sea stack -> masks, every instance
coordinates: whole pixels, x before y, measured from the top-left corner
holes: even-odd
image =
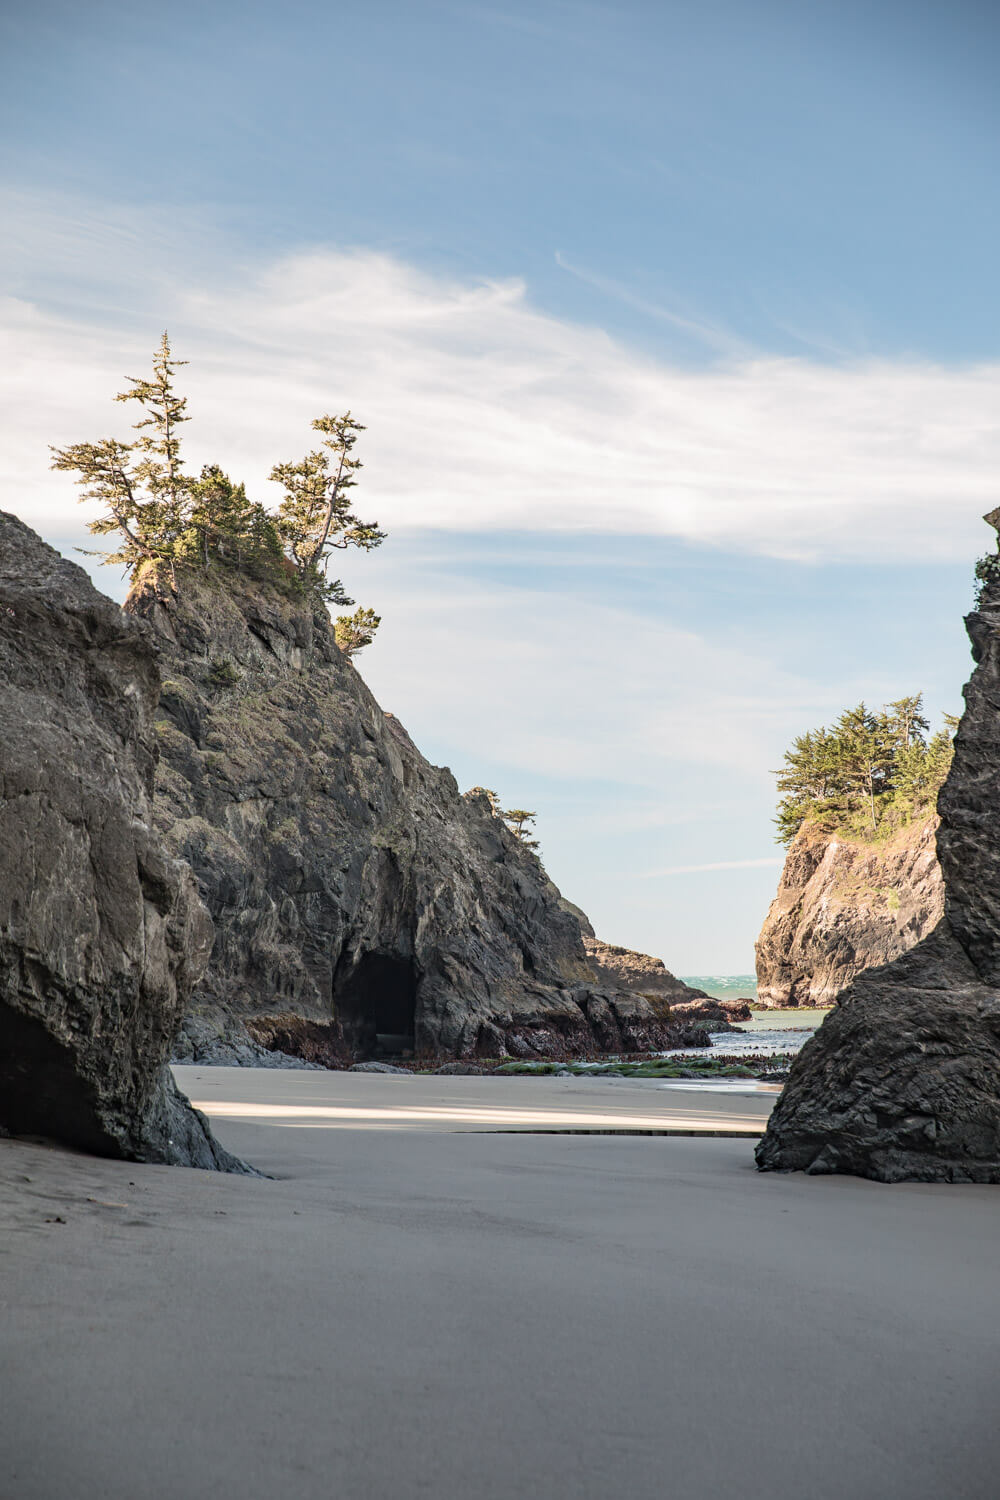
[[[163,653],[163,689],[156,729],[160,751],[154,816],[171,852],[191,867],[216,927],[212,961],[192,997],[179,1057],[227,1060],[247,1039],[313,1061],[335,1064],[371,1057],[383,1045],[449,1058],[587,1056],[598,1052],[657,1050],[688,1042],[691,1023],[677,1024],[669,1006],[594,973],[582,940],[580,917],[564,902],[535,854],[511,832],[480,790],[461,795],[450,770],[429,764],[396,718],[383,711],[338,645],[325,606],[282,581],[222,568],[185,570],[175,591],[146,577],[134,587],[125,611],[155,632]]]
[[[174,1035],[211,949],[212,925],[189,870],[171,857],[152,825],[152,789],[157,757],[153,718],[161,687],[153,634],[97,591],[81,568],[65,560],[12,515],[0,511],[0,1126],[11,1132],[44,1135],[105,1156],[247,1171],[214,1141],[203,1117],[178,1092],[166,1065]]]
[[[981,599],[966,621],[976,666],[965,691],[966,708],[956,736],[954,759],[938,802],[937,852],[944,881],[944,914],[932,932],[903,956],[856,979],[797,1059],[756,1154],[761,1170],[803,1170],[813,1173],[848,1173],[883,1181],[1000,1182],[1000,554],[986,565]],[[1000,510],[985,517],[997,529]]]

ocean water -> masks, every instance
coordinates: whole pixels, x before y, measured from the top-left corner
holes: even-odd
[[[745,998],[753,1003],[756,999],[756,975],[751,973],[732,975],[697,975],[679,976],[685,984],[700,990],[713,997],[727,1000]]]
[[[756,1010],[751,1021],[739,1024],[734,1032],[710,1033],[712,1044],[711,1049],[675,1049],[662,1055],[680,1057],[711,1056],[718,1059],[736,1060],[749,1055],[766,1056],[797,1053],[820,1025],[829,1010]]]

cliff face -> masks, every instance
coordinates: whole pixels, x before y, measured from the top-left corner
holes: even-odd
[[[595,983],[583,949],[580,925],[536,860],[477,795],[460,796],[451,772],[428,765],[397,720],[383,713],[335,642],[325,612],[238,575],[221,588],[187,573],[179,597],[163,599],[149,586],[137,588],[126,607],[158,631],[167,661],[161,706],[156,821],[173,852],[191,864],[217,929],[211,964],[191,1004],[198,1027],[244,1028],[259,1041],[320,1060],[371,1054],[381,1036],[436,1055],[533,1056],[675,1045],[677,1032],[641,997]]]
[[[869,845],[826,834],[806,822],[790,847],[777,891],[755,947],[759,1003],[764,1006],[829,1006],[862,971],[891,962],[932,932],[944,910],[944,886],[935,848],[936,816],[901,831],[886,844]]]
[[[240,1165],[216,1146],[202,1117],[178,1093],[165,1064],[173,1036],[211,948],[211,924],[189,871],[172,859],[151,825],[151,795],[156,755],[153,718],[160,688],[155,645],[146,631],[96,591],[81,568],[67,562],[14,517],[0,511],[0,1124],[13,1131],[50,1136],[99,1153],[150,1161],[236,1168]]]
[[[955,740],[955,756],[938,804],[937,848],[944,881],[944,915],[930,935],[896,961],[862,975],[840,996],[838,1005],[798,1056],[756,1154],[761,1169],[846,1172],[886,1181],[902,1180],[1000,1182],[1000,601],[1000,584],[994,573],[979,609],[966,619],[976,666],[965,692],[966,709]],[[996,526],[1000,512],[987,517]]]

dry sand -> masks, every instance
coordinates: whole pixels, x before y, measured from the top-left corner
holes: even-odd
[[[212,1113],[222,1142],[275,1176],[271,1181],[101,1161],[40,1145],[2,1141],[0,1492],[3,1500],[287,1500],[570,1500],[718,1500],[995,1500],[1000,1456],[995,1415],[1000,1364],[996,1272],[1000,1196],[994,1188],[877,1185],[852,1179],[757,1176],[749,1138],[534,1134],[582,1116],[591,1129],[759,1129],[771,1098],[684,1092],[626,1080],[414,1078],[179,1068],[180,1083]]]

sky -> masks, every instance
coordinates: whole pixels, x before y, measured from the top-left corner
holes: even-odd
[[[71,549],[90,542],[70,476],[49,472],[48,445],[129,433],[129,410],[110,401],[169,328],[192,418],[184,433],[189,465],[218,460],[258,498],[277,502],[268,469],[312,447],[311,418],[349,408],[364,423],[357,507],[390,533],[381,550],[343,559],[344,584],[384,622],[358,665],[384,706],[397,714],[429,758],[535,812],[546,868],[606,939],[657,954],[678,974],[750,972],[756,935],[780,875],[772,773],[793,737],[863,698],[874,705],[922,689],[933,716],[958,711],[971,663],[961,617],[973,601],[973,563],[992,543],[980,516],[1000,501],[1000,301],[997,297],[1000,11],[981,0],[736,0],[500,3],[176,3],[38,0],[0,12],[0,340],[0,502],[89,568],[105,591],[123,597],[119,575]]]

